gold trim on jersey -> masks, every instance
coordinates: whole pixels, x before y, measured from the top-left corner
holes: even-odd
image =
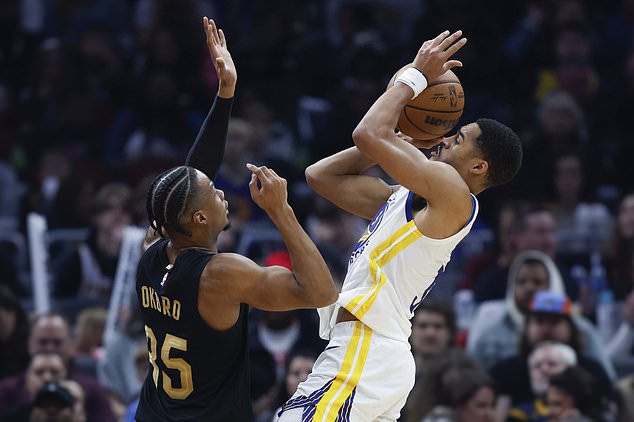
[[[354,330],[343,361],[342,366],[328,390],[316,405],[315,413],[311,421],[318,422],[323,420],[328,421],[335,420],[340,409],[352,393],[359,381],[369,351],[372,334],[372,330],[364,324],[359,321],[355,321],[354,326]]]
[[[381,288],[385,283],[387,279],[382,269],[390,260],[412,243],[423,236],[416,226],[414,220],[412,220],[402,226],[372,251],[370,255],[369,269],[369,273],[372,279],[372,285],[369,291],[356,297],[347,304],[345,308],[359,319],[361,319],[373,305]]]

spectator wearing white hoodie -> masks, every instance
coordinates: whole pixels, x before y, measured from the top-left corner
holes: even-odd
[[[564,285],[559,271],[549,256],[536,250],[531,250],[519,253],[510,266],[506,299],[490,301],[481,304],[476,314],[468,336],[467,347],[468,354],[478,361],[486,369],[491,369],[495,363],[518,353],[519,337],[524,328],[527,313],[536,292],[547,290],[556,293],[565,294]],[[581,316],[576,315],[572,318],[581,335],[582,350],[585,355],[598,361],[604,368],[607,374],[614,380],[615,374],[613,367],[601,345],[596,328],[587,320]]]

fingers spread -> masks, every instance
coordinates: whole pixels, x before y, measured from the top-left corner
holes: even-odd
[[[217,43],[214,36],[215,28],[213,19],[209,19],[206,26],[205,25],[205,29],[207,40],[208,45],[212,46],[217,44]]]
[[[223,47],[227,47],[226,40],[224,33],[222,29],[219,29],[218,34],[219,32],[220,43]]]
[[[440,44],[450,33],[448,30],[441,32],[437,37],[436,36],[432,42],[432,45],[435,46]]]
[[[446,51],[447,57],[449,57],[453,55],[463,47],[467,42],[467,38],[462,38],[454,44],[449,47]]]
[[[440,49],[444,51],[445,50],[455,42],[462,36],[462,31],[458,30],[443,40],[441,44],[439,45]]]

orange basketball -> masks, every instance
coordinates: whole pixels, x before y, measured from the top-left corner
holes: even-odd
[[[464,105],[464,91],[460,81],[453,71],[449,70],[432,81],[428,81],[428,87],[405,106],[399,118],[397,128],[401,132],[415,139],[426,140],[433,139],[444,135],[456,126],[462,114]],[[392,78],[388,84],[388,89],[392,86],[398,75],[404,70],[413,65],[409,64],[399,70]]]

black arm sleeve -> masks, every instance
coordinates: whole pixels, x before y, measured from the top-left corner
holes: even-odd
[[[223,159],[227,135],[228,125],[234,98],[224,99],[216,96],[211,108],[200,129],[196,139],[188,154],[185,164],[195,168],[203,172],[213,181],[219,169]]]

